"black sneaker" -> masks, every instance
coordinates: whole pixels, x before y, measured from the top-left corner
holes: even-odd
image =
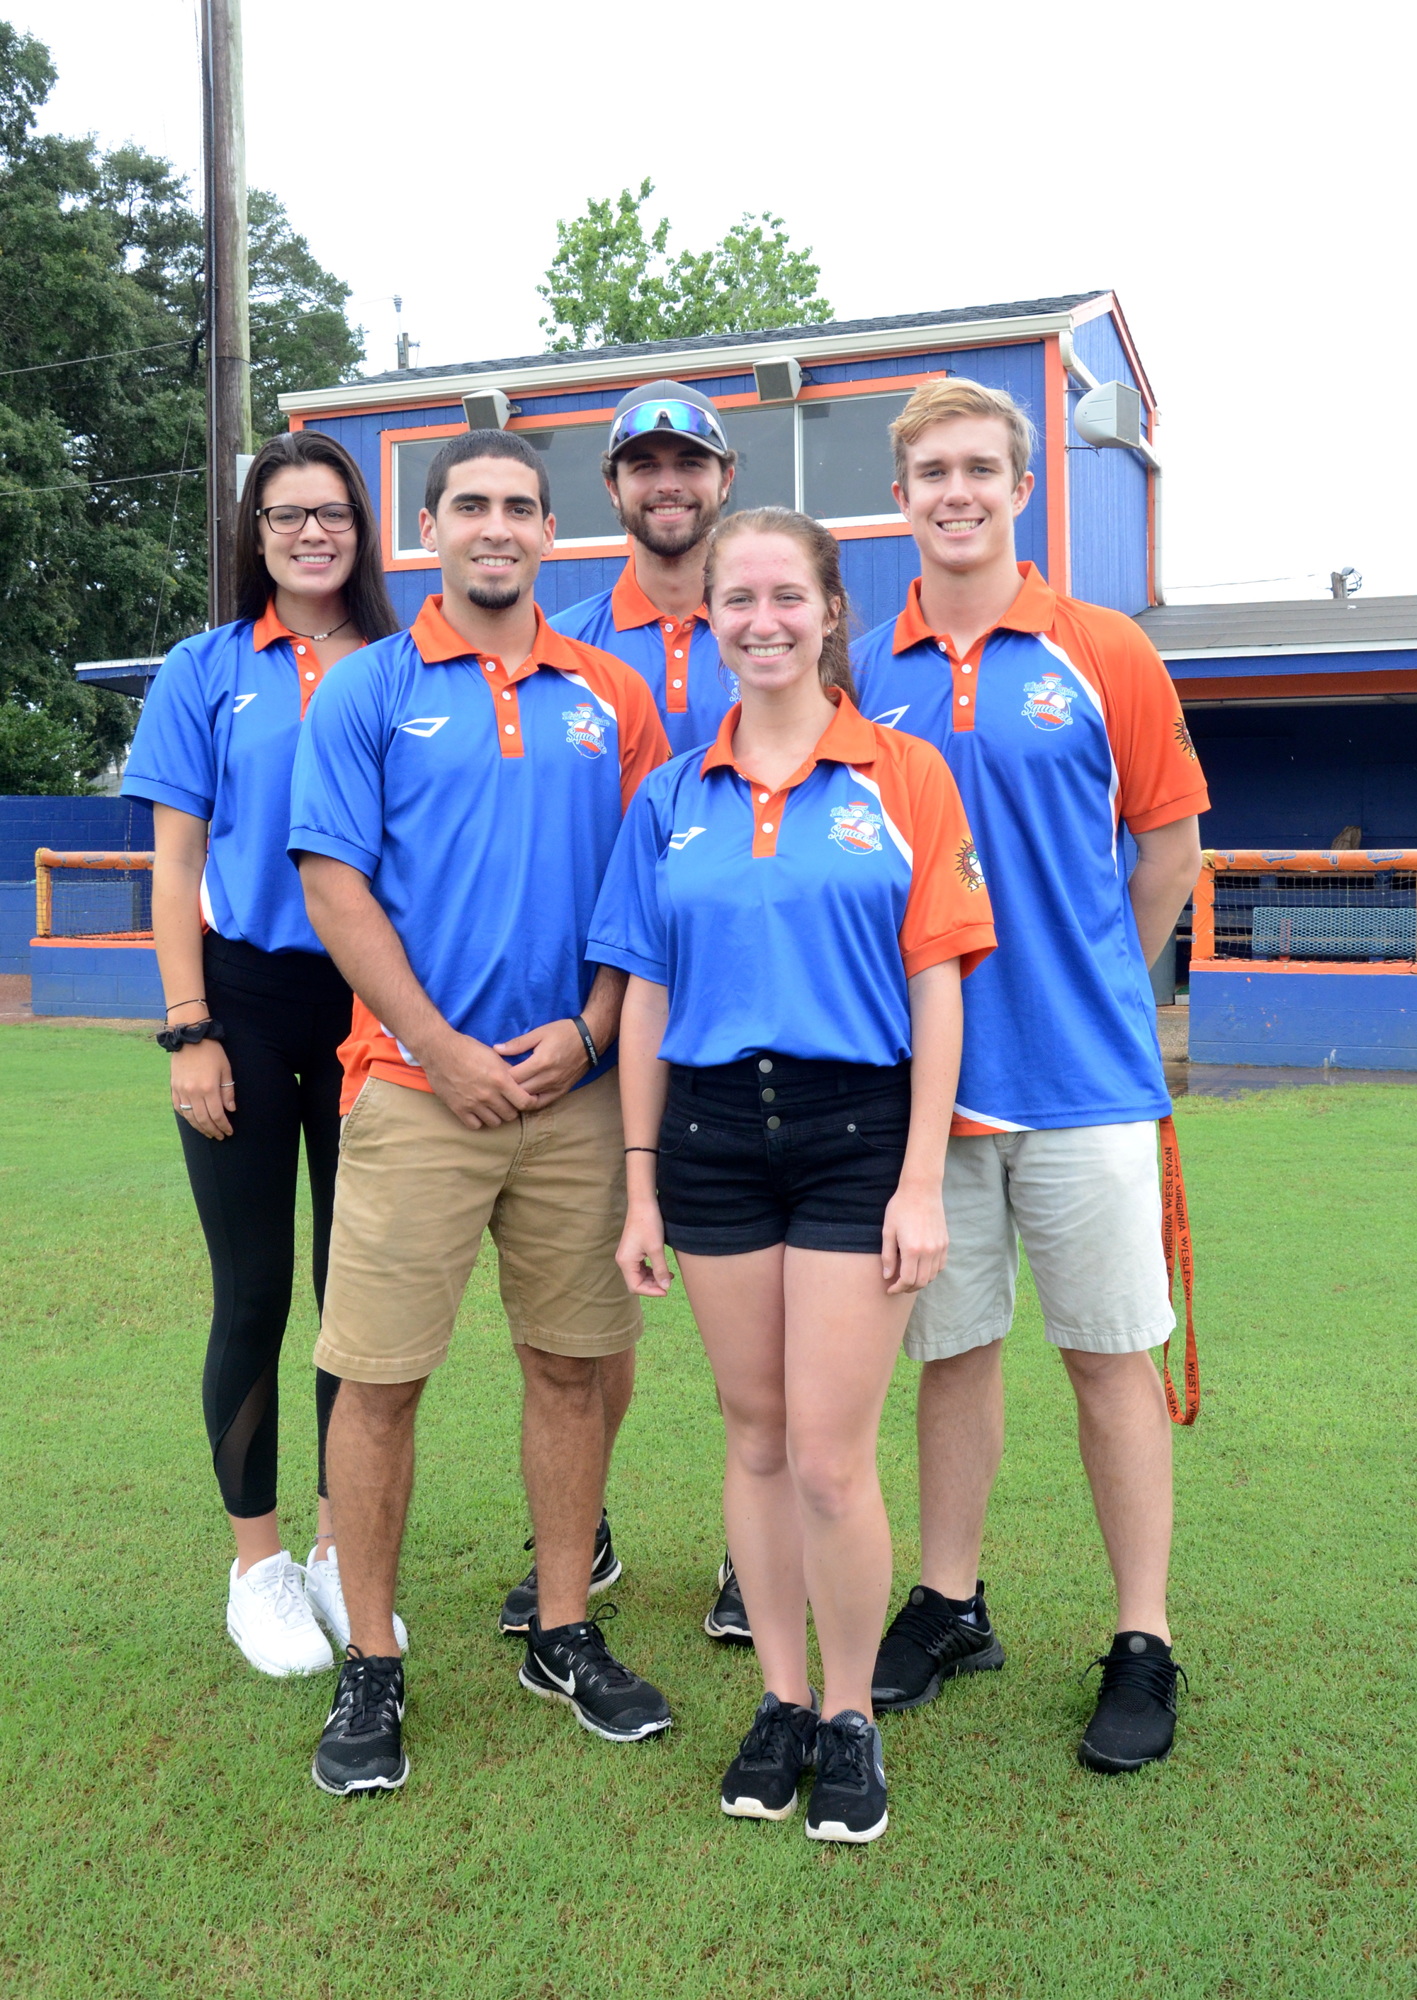
[[[709,1636],[722,1642],[734,1644],[752,1644],[752,1635],[740,1588],[730,1553],[727,1549],[717,1577],[718,1595],[704,1621],[703,1628]]]
[[[1103,1668],[1097,1707],[1080,1743],[1078,1758],[1085,1767],[1104,1774],[1134,1772],[1169,1755],[1175,1734],[1177,1677],[1186,1680],[1185,1671],[1172,1659],[1170,1646],[1155,1635],[1139,1632],[1117,1633],[1110,1655],[1098,1657],[1089,1665]]]
[[[751,1726],[721,1783],[721,1808],[726,1815],[773,1820],[785,1820],[796,1808],[798,1783],[803,1773],[814,1763],[819,1713],[814,1701],[812,1709],[782,1702],[769,1691],[760,1703]]]
[[[498,1616],[498,1630],[505,1635],[525,1635],[537,1610],[537,1571],[534,1563],[525,1578],[508,1593]],[[607,1517],[602,1513],[596,1537],[588,1595],[594,1595],[612,1585],[622,1575],[622,1565],[615,1555]],[[534,1536],[523,1545],[528,1552],[534,1547]]]
[[[543,1698],[566,1701],[584,1727],[610,1741],[638,1741],[668,1729],[672,1719],[667,1701],[659,1690],[629,1671],[610,1654],[599,1620],[615,1614],[615,1607],[608,1605],[592,1620],[542,1631],[534,1612],[530,1622],[525,1660],[519,1670],[519,1680],[525,1688]]]
[[[863,1844],[879,1837],[888,1825],[887,1796],[879,1729],[858,1712],[845,1709],[833,1718],[820,1720],[817,1732],[817,1776],[807,1814],[806,1831],[809,1839]]]
[[[404,1679],[401,1659],[363,1656],[351,1644],[342,1665],[334,1699],[312,1766],[313,1781],[324,1792],[341,1796],[356,1792],[397,1789],[407,1781],[410,1765],[401,1743],[401,1726],[404,1713]]]
[[[941,1593],[917,1584],[887,1630],[878,1653],[871,1694],[873,1708],[877,1711],[905,1711],[933,1700],[944,1681],[964,1673],[1000,1669],[1006,1656],[990,1623],[980,1580],[966,1614],[956,1613]]]

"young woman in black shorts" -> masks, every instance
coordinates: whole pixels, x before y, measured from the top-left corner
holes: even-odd
[[[252,462],[238,512],[239,618],[174,646],[157,675],[139,723],[121,790],[154,804],[153,930],[166,1001],[171,1097],[212,1270],[214,1301],[202,1396],[216,1476],[237,1545],[228,1583],[227,1630],[253,1666],[274,1675],[316,1672],[334,1663],[321,1623],[343,1651],[348,1632],[323,1476],[323,1442],[338,1380],[322,1372],[315,1377],[320,1466],[319,1535],[306,1566],[291,1561],[276,1518],[277,1370],[293,1284],[297,1174],[302,1133],[314,1215],[313,1290],[322,1299],[338,1145],[341,1069],[337,1051],[350,1030],[351,994],[308,923],[298,873],[287,856],[291,767],[302,717],[324,674],[354,649],[397,629],[379,561],[378,526],[359,467],[337,442],[311,430],[272,438]]]
[[[705,586],[713,632],[742,693],[711,748],[681,755],[646,778],[628,813],[592,926],[589,956],[631,974],[619,1038],[630,1207],[618,1261],[633,1292],[659,1298],[671,1284],[664,1243],[674,1247],[719,1389],[726,1429],[725,1518],[766,1692],[721,1789],[725,1813],[781,1820],[793,1811],[800,1777],[817,1765],[806,1831],[819,1840],[869,1841],[886,1828],[886,1788],[869,1687],[890,1593],[890,1538],[875,1466],[879,1415],[914,1294],[939,1271],[947,1251],[941,1185],[961,1036],[960,977],[994,946],[991,915],[954,781],[931,745],[864,720],[855,708],[845,640],[847,605],[834,538],[802,514],[771,508],[732,516],[714,534]],[[826,1677],[820,1705],[807,1683],[806,1614],[811,1604]]]

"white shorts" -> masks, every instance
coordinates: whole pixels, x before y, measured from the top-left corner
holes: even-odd
[[[1059,1347],[1106,1354],[1152,1349],[1165,1341],[1177,1323],[1169,1301],[1162,1243],[1156,1124],[1143,1122],[951,1138],[943,1190],[950,1245],[946,1267],[916,1300],[905,1338],[906,1352],[919,1361],[947,1358],[995,1342],[1008,1332],[1013,1319],[1021,1236],[1044,1315],[1046,1338]]]

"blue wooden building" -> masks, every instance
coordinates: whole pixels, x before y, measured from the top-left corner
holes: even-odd
[[[738,456],[737,505],[798,505],[830,525],[843,545],[845,576],[858,616],[867,627],[895,613],[916,570],[914,546],[893,504],[887,426],[919,383],[955,373],[1007,390],[1030,411],[1039,432],[1034,498],[1020,523],[1020,551],[1064,591],[1137,614],[1155,602],[1153,396],[1116,299],[1109,291],[741,335],[722,335],[403,371],[280,398],[292,428],[315,427],[339,439],[360,463],[379,507],[386,569],[396,609],[407,622],[436,582],[436,564],[419,546],[417,528],[425,471],[440,442],[467,427],[462,399],[499,390],[511,403],[506,428],[524,433],[546,456],[558,529],[558,549],[542,571],[537,595],[552,612],[614,582],[626,548],[598,474],[610,413],[625,389],[662,376],[692,382],[717,403]],[[1088,450],[1071,434],[1069,417],[1081,394],[1111,380],[1124,384],[1139,412],[1141,449]],[[794,398],[773,401],[759,394],[758,368],[790,358],[800,364],[801,385]]]

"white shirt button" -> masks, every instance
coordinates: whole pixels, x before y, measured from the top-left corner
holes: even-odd
[[[502,698],[510,701],[512,698],[512,691],[509,689],[503,691]]]
[[[683,659],[684,654],[682,649],[676,649],[674,653],[674,659]]]
[[[763,822],[761,831],[764,833],[771,833],[774,829],[774,824],[771,822]]]
[[[971,664],[966,662],[962,664],[961,671],[966,674],[972,672],[972,668]]]
[[[684,684],[682,679],[673,679],[672,686],[675,690],[682,689]]]
[[[948,651],[946,642],[942,641],[937,642],[939,650],[943,653]]]
[[[509,722],[505,727],[505,733],[510,734],[515,734],[515,725]]]
[[[306,681],[314,681],[316,677],[313,671],[307,670],[304,677]]]
[[[959,706],[965,706],[969,705],[969,698],[966,694],[959,697]]]
[[[664,626],[664,631],[668,634],[672,634],[675,629],[673,622],[666,622]]]
[[[759,794],[759,803],[767,803],[770,795],[764,792]]]

